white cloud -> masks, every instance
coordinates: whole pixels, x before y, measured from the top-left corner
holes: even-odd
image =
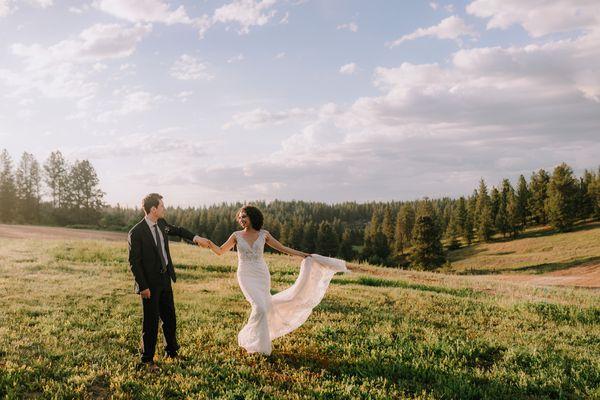
[[[47,8],[53,5],[53,0],[29,0],[27,1],[33,4],[42,8]]]
[[[515,24],[520,25],[535,38],[551,33],[585,29],[597,29],[600,25],[600,2],[593,0],[586,1],[558,0],[475,0],[466,7],[467,13],[483,18],[490,18],[487,25],[488,29],[498,28],[505,29]]]
[[[96,0],[93,4],[96,8],[114,16],[134,23],[143,22],[158,22],[170,25],[179,23],[184,24],[190,24],[194,22],[187,14],[183,5],[174,10],[171,10],[169,5],[160,0]]]
[[[10,6],[10,0],[0,0],[0,17],[4,17],[10,14],[12,10]]]
[[[232,120],[223,125],[223,129],[228,129],[235,126],[239,126],[245,129],[255,129],[267,125],[284,123],[294,119],[304,118],[311,115],[314,115],[315,111],[314,109],[307,109],[293,108],[285,111],[277,112],[270,112],[261,108],[258,108],[251,111],[238,113],[232,116]]]
[[[454,13],[455,9],[454,5],[453,4],[449,4],[445,6],[444,5],[444,9],[448,12],[450,13]]]
[[[351,23],[342,24],[338,25],[337,28],[339,30],[344,30],[342,29],[348,30],[352,32],[357,32],[358,30],[358,25],[354,22],[349,22]]]
[[[439,6],[438,3],[431,1],[430,3],[429,1],[429,5],[433,10],[437,10]]]
[[[549,169],[563,160],[576,168],[592,166],[600,146],[597,137],[600,127],[600,62],[599,33],[589,33],[578,38],[518,47],[486,47],[456,51],[448,64],[402,64],[395,68],[376,68],[373,83],[382,93],[378,96],[358,98],[349,108],[331,104],[292,116],[287,111],[271,112],[262,108],[235,115],[229,125],[253,128],[293,121],[302,125],[295,134],[283,141],[281,149],[257,161],[198,170],[193,176],[196,182],[223,194],[233,188],[244,191],[247,198],[260,197],[261,190],[268,188],[270,198],[297,198],[332,201],[354,200],[361,201],[373,200],[378,194],[385,198],[416,198],[425,194],[432,197],[469,194],[481,176],[494,186],[504,177],[516,178],[541,167]]]
[[[0,0],[0,18],[6,16],[10,14],[18,8],[14,4],[18,0]],[[53,0],[29,0],[21,2],[27,3],[36,7],[42,8],[44,9],[49,7],[53,5]]]
[[[226,62],[231,63],[235,63],[240,62],[244,60],[244,55],[241,53],[236,56],[231,58]]]
[[[92,69],[96,72],[101,72],[107,69],[108,68],[106,64],[97,62],[92,67]]]
[[[161,133],[140,133],[123,136],[113,139],[108,143],[79,149],[72,152],[74,156],[97,159],[106,158],[130,157],[159,156],[169,156],[174,158],[183,156],[198,157],[207,154],[202,145],[196,140],[189,140],[178,137],[176,135]]]
[[[44,47],[38,44],[26,45],[18,43],[11,46],[12,53],[23,59],[29,69],[39,69],[66,62],[75,63],[84,63],[110,59],[128,57],[135,51],[137,43],[150,32],[151,27],[147,25],[137,25],[133,27],[126,27],[116,24],[96,24],[82,31],[77,38],[64,40],[52,46]]]
[[[290,13],[288,12],[287,11],[281,19],[279,23],[282,24],[287,24],[289,23],[289,19]]]
[[[352,62],[344,65],[340,67],[339,72],[344,75],[351,75],[357,72],[358,67],[357,67],[356,63]]]
[[[268,23],[276,14],[276,10],[270,9],[276,4],[276,0],[235,0],[215,10],[213,17],[213,22],[228,23],[234,22],[240,25],[239,34],[245,34],[249,33],[250,28],[254,26],[262,26]]]
[[[391,48],[392,48],[397,46],[404,42],[413,40],[424,37],[435,37],[441,39],[457,39],[464,36],[474,37],[478,35],[472,27],[466,25],[464,21],[459,17],[455,16],[451,16],[444,19],[437,25],[426,28],[420,28],[410,34],[405,35],[386,45]]]
[[[186,103],[189,99],[194,93],[193,91],[183,91],[177,94],[177,98],[183,103]]]
[[[273,57],[276,59],[281,59],[285,58],[286,54],[285,52],[281,52],[277,54]]]
[[[138,23],[144,22],[153,23],[162,23],[167,25],[182,24],[193,26],[198,30],[198,36],[201,40],[213,23],[211,19],[208,15],[203,15],[197,18],[191,18],[187,13],[184,6],[182,5],[173,10],[169,5],[161,0],[97,0],[92,4],[96,8],[114,16],[131,22]]]
[[[185,54],[183,54],[173,65],[170,70],[170,75],[175,78],[181,80],[211,80],[215,77],[208,72],[207,66],[198,59],[192,56]]]
[[[156,106],[164,97],[150,93],[144,90],[127,88],[123,88],[115,91],[114,96],[118,99],[116,107],[111,110],[99,113],[96,119],[100,122],[113,122],[119,118],[130,114],[141,113],[150,110]]]
[[[64,40],[48,47],[37,44],[28,45],[17,43],[10,46],[11,53],[22,60],[23,67],[17,71],[5,69],[0,69],[0,82],[16,89],[11,95],[15,96],[35,90],[50,98],[73,97],[87,97],[96,92],[98,84],[91,80],[90,76],[94,71],[93,65],[105,60],[128,57],[134,52],[137,44],[150,30],[150,26],[137,25],[130,27],[125,27],[115,24],[97,24],[84,30],[75,38]],[[82,66],[85,64],[92,64],[92,68]]]
[[[68,9],[69,12],[76,14],[82,14],[90,9],[90,6],[86,4],[84,5],[79,7],[71,6]]]

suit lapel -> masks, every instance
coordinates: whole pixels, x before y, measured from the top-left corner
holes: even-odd
[[[158,250],[156,242],[150,228],[148,224],[144,219],[142,222],[144,229],[143,229],[145,233],[147,238],[152,244],[156,252],[158,253]]]
[[[169,244],[168,237],[166,231],[164,227],[164,224],[158,223],[158,226],[161,232],[163,239],[165,252],[168,260],[169,258],[170,260]]]

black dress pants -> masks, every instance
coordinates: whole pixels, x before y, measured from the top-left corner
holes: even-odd
[[[143,314],[142,347],[142,362],[148,362],[152,361],[155,354],[156,343],[158,334],[159,320],[162,321],[162,326],[166,344],[165,350],[168,355],[176,355],[179,348],[176,337],[176,317],[172,287],[169,281],[167,284],[150,288],[151,293],[151,297],[147,299],[142,298]]]

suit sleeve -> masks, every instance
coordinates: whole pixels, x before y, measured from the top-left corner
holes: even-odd
[[[128,236],[128,240],[129,258],[130,268],[133,274],[140,291],[147,289],[149,287],[145,278],[144,273],[142,266],[142,244],[141,239],[139,233],[135,231],[131,231]]]
[[[193,233],[182,227],[175,226],[168,223],[163,219],[162,221],[164,224],[165,230],[168,235],[176,236],[192,241],[196,235]]]

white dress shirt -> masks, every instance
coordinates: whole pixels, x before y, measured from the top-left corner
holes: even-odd
[[[158,224],[154,222],[147,216],[146,215],[145,220],[149,227],[155,241],[155,243],[159,244],[159,242],[162,249],[162,253],[164,257],[165,261],[165,265],[168,265],[168,259],[165,246],[164,243],[164,238],[161,230],[157,225],[157,229],[155,230],[154,226]],[[159,238],[158,242],[156,236],[156,231],[158,231]]]

